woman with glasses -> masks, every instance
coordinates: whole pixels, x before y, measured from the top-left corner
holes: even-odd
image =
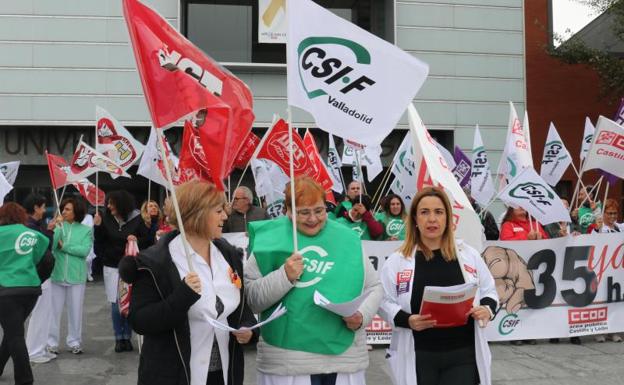
[[[460,240],[454,239],[452,209],[448,197],[442,189],[433,187],[423,188],[413,199],[407,218],[406,238],[402,246],[387,259],[380,274],[385,295],[380,308],[380,314],[393,328],[392,338],[387,357],[390,367],[394,385],[454,385],[491,384],[491,356],[485,335],[484,327],[493,317],[499,303],[494,280],[479,252]],[[465,325],[451,327],[437,327],[437,321],[429,314],[419,313],[426,286],[451,286],[474,282],[478,288],[472,309],[465,316]]]
[[[251,255],[245,269],[245,283],[248,289],[248,302],[254,312],[261,313],[261,319],[266,319],[280,303],[287,308],[286,314],[263,326],[257,354],[258,385],[294,384],[299,385],[357,385],[365,383],[365,373],[368,363],[365,328],[375,314],[383,293],[375,271],[362,248],[360,239],[355,232],[333,221],[328,221],[324,202],[325,190],[310,177],[295,178],[295,192],[296,212],[291,206],[290,184],[285,189],[287,215],[273,220],[250,223],[249,230]],[[354,313],[344,317],[331,312],[313,303],[316,291],[333,303],[349,302],[368,291],[368,296]],[[293,220],[297,230],[298,250],[293,253]]]

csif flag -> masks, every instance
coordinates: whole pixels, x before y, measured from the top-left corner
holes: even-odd
[[[586,157],[582,171],[585,171],[598,168],[619,178],[624,178],[624,128],[613,121],[601,115],[596,126],[596,131]]]
[[[67,178],[67,182],[76,182],[81,180],[96,172],[105,172],[109,174],[114,178],[121,176],[130,178],[130,175],[120,166],[104,155],[94,149],[81,140],[79,143],[69,164],[69,172]]]
[[[9,184],[14,185],[18,172],[20,164],[20,161],[10,161],[12,162],[0,163],[0,173],[2,173]]]
[[[0,173],[0,206],[2,206],[4,201],[5,196],[13,189],[13,187],[7,180],[4,175],[4,174]]]
[[[253,158],[251,161],[251,168],[255,181],[255,186],[256,194],[260,197],[264,197],[267,207],[266,209],[269,216],[273,218],[284,215],[285,209],[285,196],[284,192],[286,184],[289,182],[290,178],[275,162],[267,159],[259,159]]]
[[[288,20],[287,71],[288,103],[311,113],[319,127],[328,132],[364,144],[379,144],[395,126],[423,83],[428,73],[428,66],[404,51],[338,16],[309,0],[298,0],[288,2],[287,13]]]
[[[470,185],[471,196],[483,207],[487,206],[495,195],[496,192],[494,186],[487,154],[484,146],[478,124],[475,130],[472,153],[472,157],[471,172],[470,176],[471,180]]]
[[[328,138],[329,142],[328,146],[327,163],[328,168],[333,184],[333,190],[339,193],[343,193],[344,191],[342,177],[340,169],[342,165],[340,159],[332,134],[328,134]]]
[[[406,135],[394,156],[391,167],[391,171],[394,176],[394,179],[390,186],[391,191],[402,198],[407,208],[410,207],[413,198],[417,191],[417,182],[416,178],[417,171],[415,168],[414,143],[411,131],[407,131]]]
[[[540,176],[551,186],[555,186],[559,181],[572,162],[571,156],[562,141],[553,123],[551,121],[549,128],[548,134],[545,145],[543,157],[540,170]]]
[[[113,116],[101,107],[96,106],[96,150],[106,156],[125,170],[137,162],[143,152],[144,146],[131,135],[124,126],[119,123]]]
[[[534,169],[529,167],[521,171],[499,194],[500,199],[508,205],[514,207],[521,207],[526,210],[529,214],[542,224],[548,224],[558,222],[571,222],[568,211],[564,206],[560,198],[548,184],[538,175]]]
[[[582,146],[581,147],[580,158],[581,164],[585,159],[593,140],[593,136],[595,132],[595,128],[592,123],[588,116],[587,118],[586,116],[584,129]]]

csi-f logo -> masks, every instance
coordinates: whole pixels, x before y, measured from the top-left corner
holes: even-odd
[[[361,45],[353,41],[335,37],[310,37],[301,41],[298,48],[299,75],[304,89],[310,99],[329,94],[331,89],[336,89],[343,94],[348,94],[353,91],[363,91],[376,83],[373,79],[360,73],[364,66],[371,64],[371,57],[369,52]],[[320,87],[309,90],[304,79],[306,73],[317,79],[321,80],[325,83]],[[340,49],[333,49],[333,47],[347,48],[348,53]]]
[[[38,241],[35,233],[31,231],[26,231],[19,235],[15,242],[14,248],[16,253],[20,255],[25,255],[31,252]]]
[[[519,185],[510,191],[510,196],[515,197],[513,198],[528,199],[534,201],[541,204],[549,206],[553,204],[550,202],[554,199],[554,195],[544,186],[540,184],[531,182],[527,182]]]
[[[500,335],[507,335],[511,334],[520,323],[520,320],[518,315],[514,313],[511,313],[502,318],[499,324],[498,330]]]
[[[585,144],[590,145],[593,139],[593,134],[588,134],[590,135],[585,136],[584,140]]]
[[[472,163],[471,172],[471,177],[476,177],[482,174],[487,171],[488,161],[486,152],[483,146],[474,149],[473,153],[474,153],[475,157]]]
[[[325,260],[329,255],[326,250],[321,247],[313,245],[309,245],[298,252],[303,256],[304,268],[304,273],[301,280],[295,284],[296,287],[301,288],[309,287],[315,285],[323,279],[323,276],[333,268],[335,262]],[[315,277],[311,279],[307,278],[313,276]],[[302,280],[307,279],[306,281]]]
[[[563,145],[561,141],[556,140],[546,143],[545,147],[544,158],[541,164],[548,164],[556,161],[557,160],[564,160],[567,156],[564,152],[562,155]]]

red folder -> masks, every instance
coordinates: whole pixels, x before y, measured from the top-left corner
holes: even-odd
[[[468,318],[466,314],[473,306],[477,288],[476,284],[472,283],[467,283],[459,285],[446,287],[426,286],[424,290],[419,315],[425,315],[430,314],[432,319],[437,321],[435,327],[439,328],[454,327],[466,325]]]

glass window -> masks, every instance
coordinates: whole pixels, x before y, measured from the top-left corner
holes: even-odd
[[[196,45],[217,61],[228,63],[285,63],[286,56],[285,49],[285,44],[270,44],[258,43],[258,0],[182,0],[182,32]],[[320,4],[336,14],[389,41],[393,40],[393,0],[315,0]]]

